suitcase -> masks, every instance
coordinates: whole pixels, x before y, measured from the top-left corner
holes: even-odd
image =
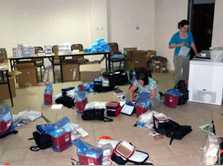
[[[172,108],[176,108],[177,104],[178,106],[179,96],[177,96],[170,94],[166,93],[164,96],[164,104],[168,107]]]
[[[117,117],[120,113],[122,108],[121,107],[120,103],[115,101],[110,101],[112,102],[108,102],[106,105],[107,112],[107,116]]]

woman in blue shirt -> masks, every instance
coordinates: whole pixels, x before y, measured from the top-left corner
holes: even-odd
[[[152,109],[156,109],[159,106],[160,102],[159,85],[158,87],[157,83],[152,77],[151,73],[147,71],[148,70],[141,68],[143,69],[140,69],[136,70],[136,81],[135,79],[133,83],[132,81],[132,85],[129,88],[130,96],[133,101],[137,99],[138,95],[141,95],[139,94],[145,92],[149,93],[148,99],[152,105]]]
[[[189,74],[189,69],[190,49],[192,48],[196,56],[197,52],[197,51],[193,38],[192,33],[188,31],[189,29],[189,23],[187,20],[183,20],[178,23],[178,27],[179,31],[174,34],[169,42],[169,48],[171,49],[175,49],[174,54],[174,58],[175,76],[175,80],[176,84],[179,80],[185,80],[187,83]]]

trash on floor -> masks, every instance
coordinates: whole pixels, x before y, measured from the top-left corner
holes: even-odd
[[[39,112],[31,110],[27,110],[23,111],[18,113],[19,114],[13,115],[14,121],[15,126],[18,127],[25,125],[41,117],[41,115],[42,117],[41,112]]]

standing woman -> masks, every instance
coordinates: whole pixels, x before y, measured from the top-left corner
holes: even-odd
[[[180,80],[185,80],[187,83],[189,76],[189,65],[190,53],[189,55],[191,48],[192,48],[196,56],[197,52],[198,53],[194,42],[193,37],[191,32],[189,32],[189,24],[188,20],[183,20],[178,23],[178,27],[179,31],[174,34],[169,42],[169,48],[171,49],[175,49],[174,54],[174,58],[175,76],[175,83],[176,83]]]

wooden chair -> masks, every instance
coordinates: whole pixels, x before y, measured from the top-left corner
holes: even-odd
[[[59,46],[58,45],[54,45],[53,47],[52,45],[52,53],[56,54],[55,55],[53,64],[56,65],[60,65],[60,61],[59,57],[56,56],[59,54]]]
[[[38,67],[40,70],[40,80],[38,79],[39,82],[41,82],[43,77],[43,70],[42,70],[44,67],[44,60],[42,58],[38,58],[38,59],[33,60],[35,66],[37,70],[37,74],[38,72]],[[39,46],[35,46],[34,49],[34,53],[37,54],[38,54],[38,53],[43,51],[43,47]],[[38,78],[38,73],[37,76]]]
[[[84,60],[84,56],[82,57],[75,57],[73,56],[71,61],[73,62],[71,63],[75,63],[82,64],[86,62],[85,58]],[[72,44],[71,47],[71,51],[75,50],[84,51],[83,45],[79,43],[77,44]]]
[[[3,63],[7,61],[7,52],[5,48],[0,48],[0,63]]]

